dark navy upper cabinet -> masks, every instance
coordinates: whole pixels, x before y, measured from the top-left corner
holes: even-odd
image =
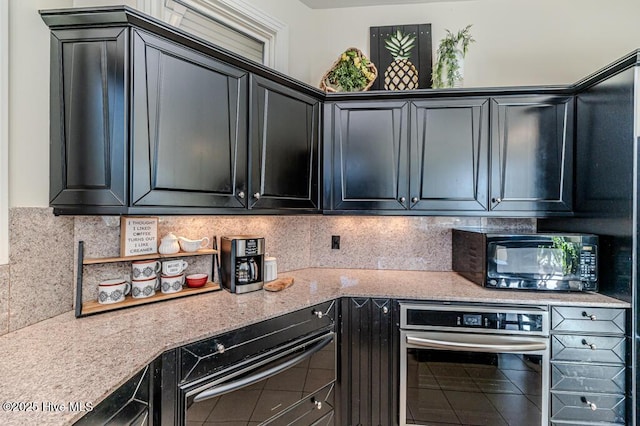
[[[125,94],[128,87],[128,77],[125,71],[125,57],[128,35],[126,28],[115,27],[93,30],[80,29],[51,31],[50,137],[50,202],[51,206],[66,206],[89,205],[119,209],[128,204],[126,187],[128,183],[127,167],[128,155],[126,148],[127,135],[126,126],[128,111]]]
[[[479,97],[466,96],[454,98],[417,99],[406,101],[337,102],[325,108],[328,124],[325,130],[325,158],[329,160],[325,168],[325,210],[397,214],[442,214],[514,216],[570,213],[572,204],[573,124],[573,96],[529,96]]]
[[[574,98],[570,96],[506,96],[491,99],[491,147],[490,210],[497,212],[520,211],[541,212],[571,211],[572,207],[574,124]]]
[[[325,185],[325,209],[329,206],[335,210],[404,210],[408,208],[408,164],[409,152],[408,126],[409,102],[364,102],[327,104],[325,111],[325,120],[329,123],[324,132],[330,139],[325,146],[325,159],[327,163],[325,169]]]
[[[248,73],[207,56],[145,32],[134,30],[132,34],[133,40],[132,107],[132,205],[137,206],[223,207],[232,208],[244,208],[247,200],[240,195],[247,190],[246,177],[247,171]]]
[[[51,28],[51,113],[50,202],[55,214],[195,214],[246,213],[251,211],[318,212],[320,204],[320,160],[319,156],[321,92],[211,45],[127,7],[41,11],[42,17]]]
[[[319,209],[319,144],[320,102],[316,99],[259,76],[251,76],[251,112],[252,122],[250,142],[251,150],[251,189],[248,195],[250,208],[280,208]]]
[[[466,98],[464,99],[450,99],[414,101],[411,106],[411,166],[409,195],[412,210],[449,211],[487,211],[489,127],[489,100],[485,98]]]

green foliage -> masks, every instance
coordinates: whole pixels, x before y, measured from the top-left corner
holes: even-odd
[[[437,52],[437,58],[432,70],[432,76],[433,88],[453,87],[456,80],[461,80],[460,67],[457,55],[459,51],[463,58],[466,56],[469,44],[475,42],[470,33],[471,24],[454,34],[447,29],[447,34],[445,38],[441,40]],[[443,74],[446,67],[446,75]]]
[[[577,265],[578,259],[579,258],[577,249],[575,244],[569,241],[565,241],[563,237],[552,237],[552,248],[559,250],[559,255],[553,260],[562,266],[563,272],[564,274],[568,274],[572,273]]]
[[[412,36],[409,34],[405,35],[399,30],[397,30],[396,34],[392,34],[389,38],[385,40],[385,47],[391,54],[395,61],[396,60],[409,59],[411,50],[414,48],[416,36]]]
[[[357,51],[353,50],[348,50],[342,54],[340,62],[331,70],[327,77],[330,84],[336,86],[342,91],[350,92],[362,90],[369,82],[375,78],[375,74],[371,73],[368,67],[369,62],[367,58],[359,55]]]

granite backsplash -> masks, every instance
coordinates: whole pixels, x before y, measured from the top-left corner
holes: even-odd
[[[535,230],[535,219],[503,219],[446,217],[328,216],[310,215],[305,216],[160,216],[159,221],[159,238],[168,232],[191,238],[197,238],[251,233],[265,236],[267,254],[277,258],[279,273],[310,267],[387,269],[439,271],[451,271],[451,228],[461,226],[496,226],[508,229]],[[85,257],[119,257],[120,230],[118,217],[82,216],[54,216],[50,208],[21,208],[10,208],[10,265],[0,265],[0,335],[13,331],[73,309],[78,241],[84,241]],[[84,266],[83,294],[85,301],[94,298],[97,284],[101,279],[129,274],[130,265],[126,262],[112,264]],[[190,264],[188,272],[211,270],[210,256],[188,258]],[[331,250],[331,235],[339,235],[341,239],[341,250]]]

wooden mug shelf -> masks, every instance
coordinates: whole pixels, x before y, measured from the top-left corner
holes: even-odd
[[[217,268],[219,277],[219,266],[218,251],[216,248],[216,239],[214,236],[213,241],[214,249],[200,249],[195,252],[180,252],[172,254],[150,254],[122,257],[92,258],[84,258],[84,241],[78,241],[78,271],[76,287],[75,314],[77,318],[100,313],[168,300],[216,291],[221,289],[220,284],[210,281],[200,288],[192,288],[186,287],[177,293],[164,294],[158,290],[155,295],[145,298],[134,298],[130,295],[126,296],[124,301],[111,304],[102,304],[94,300],[83,302],[82,292],[83,282],[83,267],[86,265],[93,265],[120,262],[129,262],[141,260],[150,260],[209,255],[212,255],[212,269],[210,277],[213,280]]]

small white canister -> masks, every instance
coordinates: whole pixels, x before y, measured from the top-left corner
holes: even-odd
[[[264,262],[264,281],[267,282],[275,280],[277,277],[277,265],[275,257],[265,257]]]

